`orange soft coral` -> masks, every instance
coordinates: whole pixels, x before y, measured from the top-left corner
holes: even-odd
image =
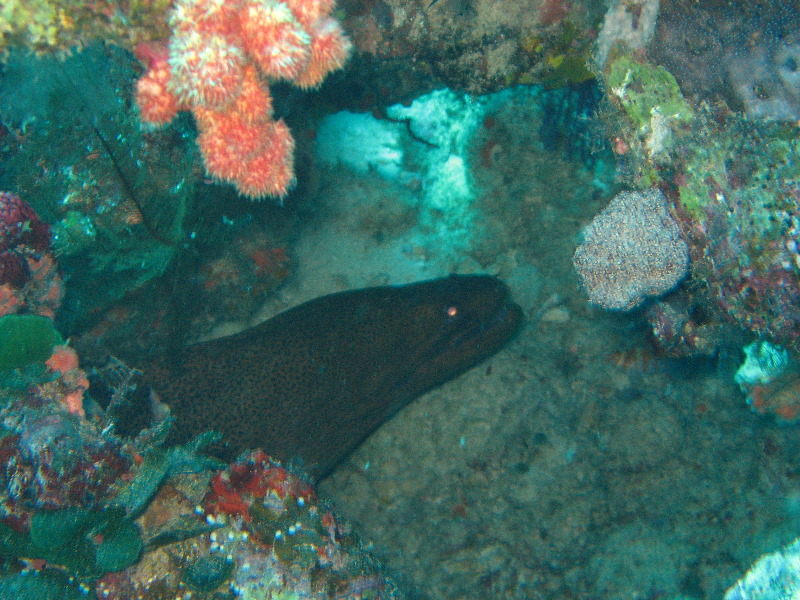
[[[63,375],[79,367],[79,362],[77,354],[73,349],[65,345],[54,346],[52,356],[46,362],[47,367],[52,371]]]
[[[76,351],[67,345],[59,345],[54,347],[53,354],[46,362],[46,366],[54,373],[59,374],[59,379],[39,386],[41,392],[57,397],[66,407],[68,412],[84,417],[83,398],[84,392],[89,388],[89,382],[84,371],[79,368],[79,360]]]
[[[269,79],[286,79],[303,88],[317,87],[329,72],[342,67],[352,47],[338,24],[330,15],[334,2],[327,0],[177,0],[169,19],[173,32],[168,45],[151,43],[137,49],[137,55],[148,68],[137,84],[137,100],[142,120],[152,124],[166,124],[180,110],[193,110],[201,133],[198,141],[207,172],[218,179],[232,182],[242,194],[254,198],[285,195],[294,182],[293,163],[294,144],[287,126],[272,119],[272,104],[268,86]]]

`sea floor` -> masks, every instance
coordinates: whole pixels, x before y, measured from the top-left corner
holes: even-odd
[[[482,240],[467,241],[461,251],[445,244],[441,234],[416,225],[408,203],[409,189],[382,180],[377,174],[353,174],[344,169],[320,173],[310,213],[293,249],[298,270],[265,313],[338,289],[440,276],[452,271],[496,273],[509,283],[527,318],[521,332],[503,351],[459,378],[419,398],[379,430],[319,488],[350,521],[411,599],[537,598],[720,598],[761,554],[776,549],[800,533],[800,476],[797,428],[778,424],[750,411],[732,376],[742,359],[736,346],[707,359],[668,359],[652,349],[641,313],[611,313],[589,306],[570,263],[581,229],[614,195],[586,166],[538,148],[533,126],[526,146],[522,132],[474,177],[479,184]]]
[[[748,411],[726,360],[689,363],[659,359],[651,352],[634,324],[585,309],[579,296],[567,293],[571,278],[564,278],[565,303],[528,322],[518,338],[497,356],[458,379],[417,400],[375,434],[321,488],[381,557],[412,597],[436,599],[501,598],[719,598],[761,553],[771,551],[794,538],[800,530],[800,490],[797,479],[797,433],[795,428],[777,426]]]

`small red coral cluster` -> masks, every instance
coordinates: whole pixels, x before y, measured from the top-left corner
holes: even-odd
[[[48,395],[57,399],[64,404],[70,413],[85,417],[86,415],[83,405],[84,392],[89,388],[89,382],[86,373],[80,368],[78,356],[74,349],[65,344],[56,346],[51,357],[45,363],[51,373],[58,375],[57,379],[39,385],[39,394],[43,396]]]
[[[242,518],[247,523],[251,522],[250,507],[258,498],[265,506],[269,498],[281,505],[285,499],[290,498],[308,503],[316,502],[316,495],[311,485],[301,479],[273,460],[262,449],[251,453],[247,457],[232,464],[229,470],[219,472],[211,481],[211,490],[205,501],[205,509],[208,514]]]
[[[350,51],[350,44],[336,20],[329,16],[335,0],[234,0],[223,2],[215,0],[177,0],[170,18],[173,34],[168,43],[140,45],[136,54],[148,68],[137,84],[137,100],[143,121],[154,124],[166,124],[181,110],[192,110],[200,130],[199,143],[207,172],[217,178],[234,183],[239,192],[249,197],[284,196],[294,182],[293,161],[294,141],[285,122],[274,119],[268,80],[285,79],[304,89],[318,86],[329,72],[342,67]]]
[[[14,193],[0,192],[0,316],[22,311],[52,317],[60,304],[63,294],[61,278],[50,250],[50,227],[41,221],[31,206]]]

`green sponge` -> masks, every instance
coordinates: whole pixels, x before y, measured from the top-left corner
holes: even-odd
[[[8,315],[0,318],[0,371],[8,371],[35,363],[43,363],[51,357],[54,345],[64,342],[50,319],[44,316],[32,315]]]

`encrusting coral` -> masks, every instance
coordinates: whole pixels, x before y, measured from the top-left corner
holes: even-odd
[[[22,311],[52,317],[61,302],[63,291],[62,281],[52,254],[49,226],[41,221],[31,206],[14,193],[0,192],[0,316]]]
[[[131,47],[142,40],[165,35],[166,27],[163,17],[171,4],[171,0],[135,0],[127,2],[117,2],[113,0],[73,0],[66,2],[59,0],[4,0],[0,12],[0,63],[12,46],[20,46],[41,55],[51,53],[64,57],[76,49],[82,49],[95,40],[117,43],[126,47]]]

